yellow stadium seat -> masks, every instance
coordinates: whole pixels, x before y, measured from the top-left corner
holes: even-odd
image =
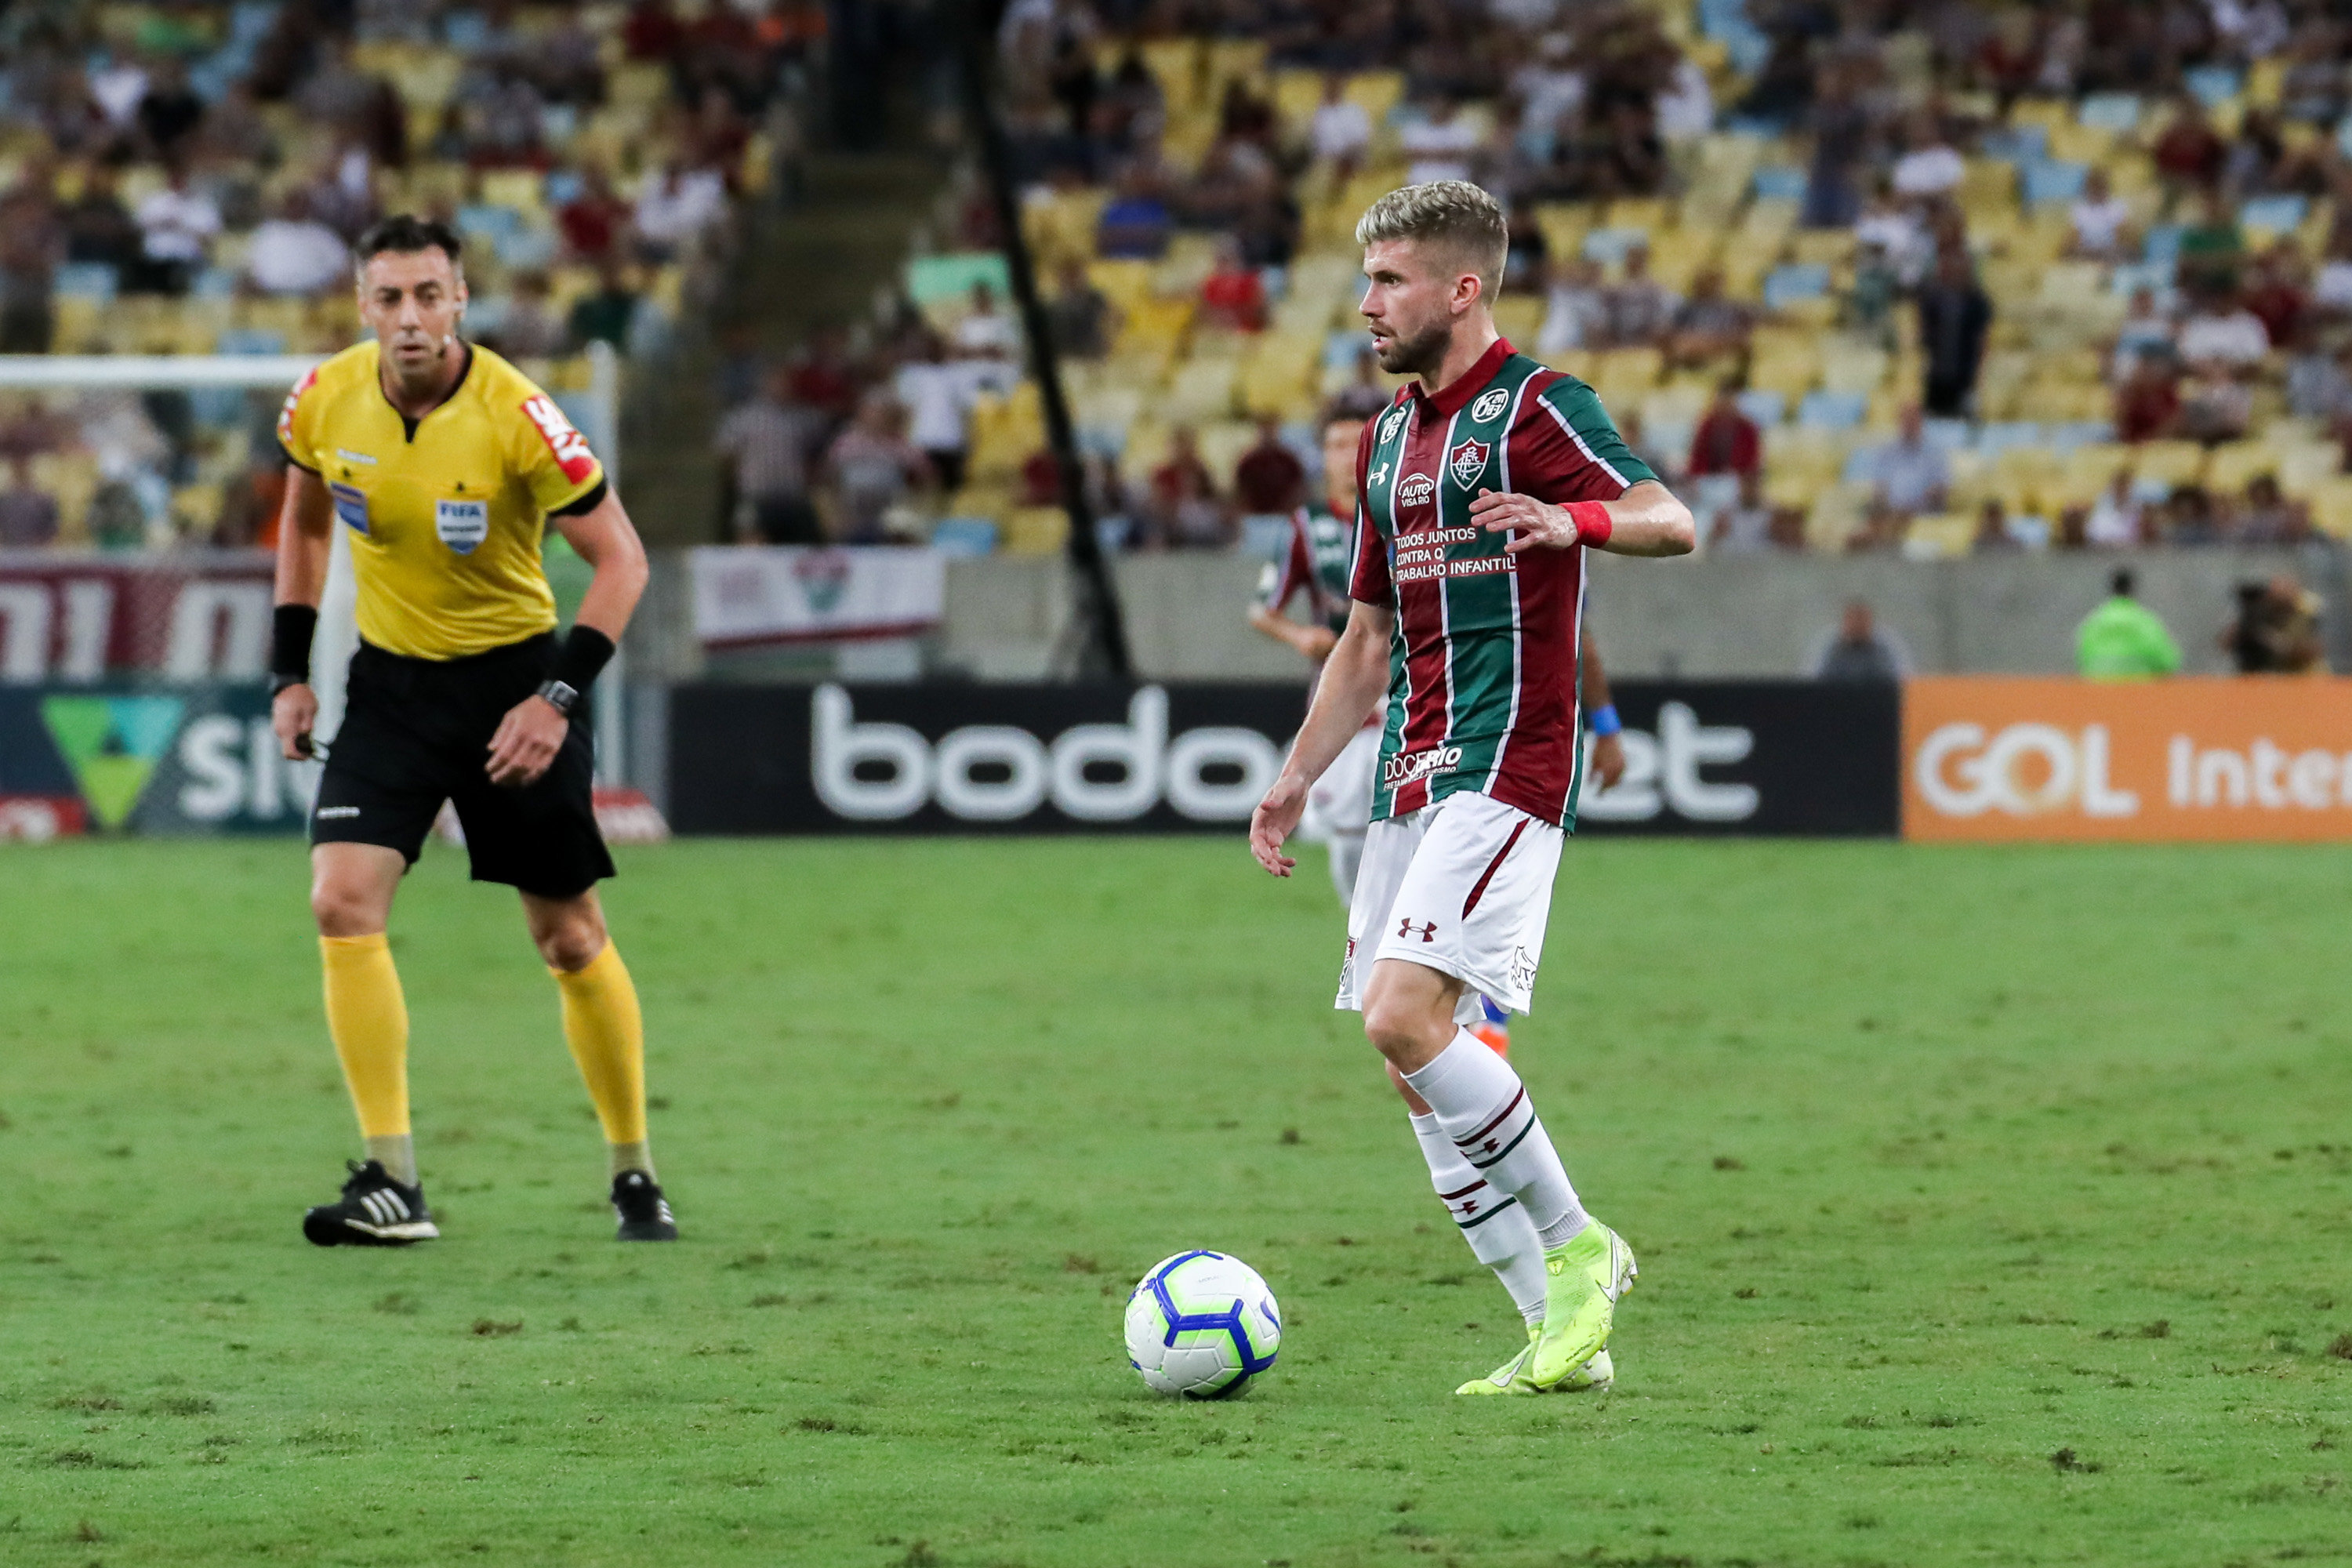
[[[1349,79],[1345,95],[1348,100],[1362,106],[1377,126],[1382,122],[1402,99],[1405,84],[1402,71],[1385,70],[1359,72]]]
[[[1611,203],[1607,210],[1607,227],[1622,229],[1640,229],[1654,235],[1672,222],[1672,208],[1667,199],[1657,197],[1642,198],[1622,198]]]
[[[2136,469],[2141,476],[2176,486],[2196,481],[2203,469],[2206,458],[2205,448],[2194,441],[2159,440],[2143,443],[2136,447]]]
[[[2208,488],[2218,492],[2234,493],[2242,490],[2250,479],[2265,473],[2275,476],[2278,465],[2277,453],[2259,441],[2241,440],[2220,444],[2210,450],[2204,481]]]
[[[2315,524],[2321,531],[2338,539],[2352,538],[2352,477],[2336,476],[2323,482],[2310,492],[2309,501]]]
[[[1021,507],[1011,510],[1003,519],[1000,546],[1003,552],[1013,555],[1042,556],[1058,555],[1066,549],[1069,533],[1068,515],[1058,507]]]
[[[1273,74],[1273,101],[1277,113],[1286,125],[1295,131],[1303,131],[1323,101],[1324,73],[1313,69],[1286,68]]]
[[[1970,516],[1955,511],[1914,517],[1903,542],[1903,554],[1912,559],[1948,559],[1968,555],[1975,531],[1975,520]]]

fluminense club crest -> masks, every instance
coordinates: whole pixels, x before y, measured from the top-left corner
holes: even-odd
[[[1477,422],[1489,422],[1500,416],[1508,404],[1510,395],[1507,389],[1496,388],[1479,396],[1471,406],[1471,417]]]
[[[1447,459],[1449,471],[1458,485],[1466,489],[1486,471],[1491,451],[1491,445],[1472,440],[1465,440],[1451,450]]]

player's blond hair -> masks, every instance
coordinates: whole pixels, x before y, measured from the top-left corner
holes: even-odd
[[[1478,274],[1485,296],[1490,302],[1497,291],[1507,252],[1507,227],[1503,209],[1492,195],[1467,181],[1440,180],[1399,187],[1378,199],[1365,212],[1356,226],[1355,238],[1360,246],[1391,240],[1421,240],[1450,250]]]

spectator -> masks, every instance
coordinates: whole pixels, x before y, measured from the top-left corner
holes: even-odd
[[[2302,502],[2284,496],[2275,475],[2263,473],[2249,480],[2242,504],[2237,509],[2231,531],[2239,543],[2262,546],[2298,545],[2309,542],[2313,532],[2308,510]]]
[[[808,457],[824,426],[822,417],[791,398],[789,372],[771,371],[754,399],[728,412],[714,433],[713,450],[724,459],[731,535],[737,540],[778,544],[811,544],[822,542],[822,531],[808,491]]]
[[[9,488],[0,493],[0,548],[36,548],[54,543],[58,530],[59,510],[55,498],[34,485],[28,458],[17,454],[8,458]]]
[[[2192,294],[2235,292],[2244,252],[2243,236],[2223,195],[2216,189],[2204,195],[2200,221],[2184,226],[2179,236],[2176,274],[2180,287]]]
[[[824,465],[835,501],[834,537],[838,543],[866,544],[883,542],[891,512],[918,489],[930,484],[931,469],[922,452],[906,437],[907,412],[886,393],[877,391],[861,401],[856,419],[832,442]]]
[[[1376,358],[1369,344],[1357,349],[1353,365],[1353,380],[1332,399],[1330,417],[1363,420],[1376,416],[1391,403],[1393,394],[1381,380]]]
[[[2186,484],[2175,488],[2163,507],[2162,541],[2175,546],[2208,546],[2221,542],[2221,530],[2210,495],[2200,485]]]
[[[1546,314],[1535,344],[1538,354],[1549,359],[1577,349],[1600,346],[1607,334],[1607,308],[1599,263],[1580,258],[1554,262],[1549,270]]]
[[[2079,625],[2076,634],[2077,672],[2085,679],[2114,681],[2154,679],[2177,673],[2181,665],[2181,653],[2161,619],[2135,598],[2135,575],[2129,569],[2118,569],[2111,579],[2111,595]]]
[[[1687,471],[1693,479],[1720,473],[1738,476],[1743,479],[1761,472],[1761,432],[1737,401],[1743,385],[1735,378],[1719,383],[1714,401],[1695,428]]]
[[[1236,462],[1234,490],[1239,508],[1245,517],[1286,517],[1303,500],[1307,476],[1303,463],[1283,440],[1279,416],[1262,413],[1257,419],[1258,440]]]
[[[1251,333],[1261,331],[1265,324],[1266,298],[1259,274],[1244,263],[1238,246],[1227,239],[1218,245],[1215,268],[1202,285],[1202,325],[1211,328]]]
[[[1706,544],[1709,551],[1721,553],[1758,553],[1775,547],[1772,527],[1776,511],[1763,493],[1761,468],[1752,468],[1738,471],[1737,500],[1718,511]]]
[[[70,262],[108,265],[116,268],[119,277],[139,264],[144,239],[138,222],[120,199],[117,172],[110,165],[99,162],[87,168],[80,194],[58,212],[64,234],[65,258]]]
[[[51,347],[55,328],[53,292],[56,268],[66,239],[42,172],[37,184],[28,178],[0,200],[0,353],[47,353]]]
[[[2221,636],[2221,644],[2241,675],[2325,673],[2324,647],[2319,629],[2320,596],[2305,589],[2293,576],[2283,574],[2263,584],[2245,584],[2239,588],[2239,614]]]
[[[181,155],[183,145],[199,128],[206,113],[204,100],[190,88],[184,65],[175,57],[163,56],[146,82],[145,91],[138,103],[136,115],[142,136],[155,160],[170,163]]]
[[[2130,444],[2168,437],[2174,433],[2181,410],[2177,369],[2171,361],[2142,356],[2133,361],[2134,370],[2116,395],[2114,422],[2117,439]]]
[[[1966,252],[1948,249],[1939,257],[1934,279],[1920,289],[1917,303],[1920,339],[1926,360],[1923,402],[1927,412],[1945,417],[1962,417],[1969,412],[1993,311],[1990,300],[1975,277]]]
[[[510,360],[547,358],[560,354],[566,342],[567,327],[550,307],[551,285],[545,273],[528,268],[514,275],[511,292],[495,331],[485,335],[491,348]]]
[[[2165,211],[2168,215],[2186,194],[2207,192],[2220,177],[2229,149],[2210,125],[2201,105],[2193,95],[2184,90],[2176,97],[2172,119],[2150,149],[2165,194]]]
[[[2292,237],[2282,237],[2258,258],[2242,300],[2243,309],[2262,321],[2270,345],[2283,345],[2294,342],[2312,303],[2303,258]]]
[[[857,385],[845,349],[844,333],[836,327],[825,327],[814,333],[806,347],[793,357],[792,368],[792,399],[819,412],[830,421],[845,420],[857,402]]]
[[[633,220],[641,256],[650,262],[672,260],[690,247],[705,230],[725,214],[725,184],[716,169],[689,169],[676,156],[666,161],[658,173],[646,181],[634,209]]]
[[[127,291],[178,295],[185,292],[194,272],[205,264],[212,241],[222,230],[222,220],[212,199],[191,187],[187,167],[184,163],[171,166],[165,186],[141,201],[135,215],[142,234],[140,261],[122,281]]]
[[[2267,354],[2272,342],[2262,319],[2228,293],[2210,289],[2200,296],[2196,310],[2182,322],[2177,342],[2179,353],[2192,366],[2206,370],[2259,366]]]
[[[1547,151],[1563,135],[1573,135],[1581,121],[1588,94],[1587,75],[1574,64],[1575,50],[1571,35],[1562,30],[1545,33],[1538,41],[1536,58],[1512,73],[1509,88],[1519,103],[1523,136]]]
[[[1698,141],[1714,131],[1714,106],[1706,72],[1696,60],[1685,55],[1675,62],[1664,86],[1660,89],[1654,100],[1654,121],[1657,134],[1666,142],[1679,146]]]
[[[1049,303],[1047,311],[1056,353],[1066,358],[1090,361],[1105,358],[1122,324],[1121,314],[1106,295],[1093,284],[1083,261],[1068,258],[1060,265],[1058,291]]]
[[[1476,125],[1462,116],[1452,96],[1441,92],[1433,99],[1423,118],[1406,124],[1399,133],[1400,147],[1408,160],[1407,181],[1412,184],[1444,180],[1471,181],[1484,140]]]
[[[2084,543],[2097,548],[2126,548],[2145,542],[2144,510],[2137,496],[2131,469],[2118,469],[2090,510],[2084,521]]]
[[[2071,231],[2067,254],[2077,258],[2113,263],[2124,259],[2133,246],[2129,205],[2112,194],[2105,168],[2095,167],[2087,174],[2083,193],[2069,207]]]
[[[1650,275],[1647,245],[1636,244],[1625,251],[1622,280],[1603,291],[1604,342],[1611,346],[1632,346],[1663,343],[1681,301]]]
[[[557,210],[557,226],[568,254],[592,265],[612,255],[633,219],[633,210],[612,188],[609,176],[601,164],[592,164],[583,173],[578,191]]]
[[[247,247],[246,269],[255,287],[267,294],[309,296],[347,281],[352,255],[340,236],[310,216],[307,194],[299,188],[288,192],[282,200],[278,216],[255,227]]]
[[[1746,304],[1726,297],[1722,269],[1711,267],[1700,271],[1694,281],[1692,294],[1674,313],[1668,359],[1678,367],[1697,367],[1717,358],[1746,352],[1754,315]]]
[[[1164,548],[1225,548],[1232,542],[1232,527],[1210,474],[1198,451],[1196,435],[1189,426],[1178,426],[1171,432],[1168,457],[1152,473],[1147,508],[1148,542]]]
[[[1986,497],[1980,504],[1976,526],[1970,541],[1970,552],[1979,554],[2012,552],[2021,548],[2021,542],[2012,532],[2004,502],[1999,497]]]
[[[567,318],[567,338],[576,348],[599,340],[619,349],[626,345],[639,301],[639,294],[628,283],[616,258],[609,257],[598,267],[598,287],[576,298]]]
[[[1898,641],[1877,626],[1871,607],[1858,597],[1847,603],[1837,628],[1823,639],[1811,664],[1812,679],[1830,682],[1895,683],[1907,675],[1909,661]]]
[[[1097,223],[1097,251],[1105,259],[1159,259],[1166,251],[1173,224],[1168,206],[1140,167],[1131,167],[1113,198],[1105,205]]]
[[[1942,196],[1957,189],[1965,173],[1965,164],[1958,152],[1951,146],[1931,110],[1922,110],[1914,116],[1909,131],[1907,149],[1893,166],[1892,186],[1898,195],[1915,200]]]
[[[2352,227],[2337,231],[2313,287],[2312,302],[2315,309],[2338,321],[2352,315]]]
[[[1949,463],[1942,449],[1926,438],[1922,411],[1916,405],[1905,406],[1900,413],[1898,438],[1877,448],[1870,462],[1874,499],[1906,522],[1914,516],[1943,510],[1949,483]]]
[[[988,281],[975,281],[970,292],[970,309],[955,326],[952,343],[961,353],[1005,360],[1013,359],[1019,347],[1019,337],[1013,321],[997,308],[995,290]]]
[[[2128,381],[2142,358],[2155,358],[2168,363],[2179,356],[2176,324],[2158,308],[2153,289],[2142,287],[2133,289],[2126,319],[2118,330],[2109,364],[2109,378],[2119,385]]]
[[[979,376],[987,374],[984,362],[950,360],[938,334],[925,329],[916,353],[898,370],[892,388],[897,401],[908,412],[909,438],[925,455],[943,490],[951,493],[962,488],[967,466],[971,415],[982,388]]]
[[[2208,362],[2199,366],[2182,385],[2176,433],[2186,438],[2210,444],[2238,439],[2247,433],[2252,416],[2252,392],[2248,373],[2239,368]]]
[[[1348,77],[1335,70],[1325,77],[1322,100],[1310,122],[1309,142],[1315,159],[1332,167],[1337,178],[1351,177],[1370,147],[1372,127],[1367,110],[1346,97]]]

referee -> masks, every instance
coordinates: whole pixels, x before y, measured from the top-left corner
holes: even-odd
[[[356,574],[361,645],[350,666],[346,714],[325,763],[311,818],[312,908],[320,937],[327,1020],[366,1143],[337,1202],[308,1210],[303,1234],[315,1244],[404,1245],[437,1237],[415,1167],[406,1080],[407,1016],[385,929],[397,889],[446,799],[464,827],[473,879],[517,888],[531,936],[558,984],[563,1029],[611,1147],[612,1196],[622,1240],[674,1240],[677,1233],[648,1156],[640,1007],[628,973],[610,942],[593,886],[614,870],[592,812],[593,758],[586,700],[647,582],[644,548],[595,456],[550,397],[506,362],[458,335],[467,300],[458,237],[442,224],[398,216],[376,225],[356,247],[358,309],[373,335],[308,374],[285,400],[277,430],[289,467],[276,573],[272,726],[289,759],[318,755],[310,659],[334,528],[345,529]],[[541,552],[551,525],[595,571],[572,630],[562,640]]]

